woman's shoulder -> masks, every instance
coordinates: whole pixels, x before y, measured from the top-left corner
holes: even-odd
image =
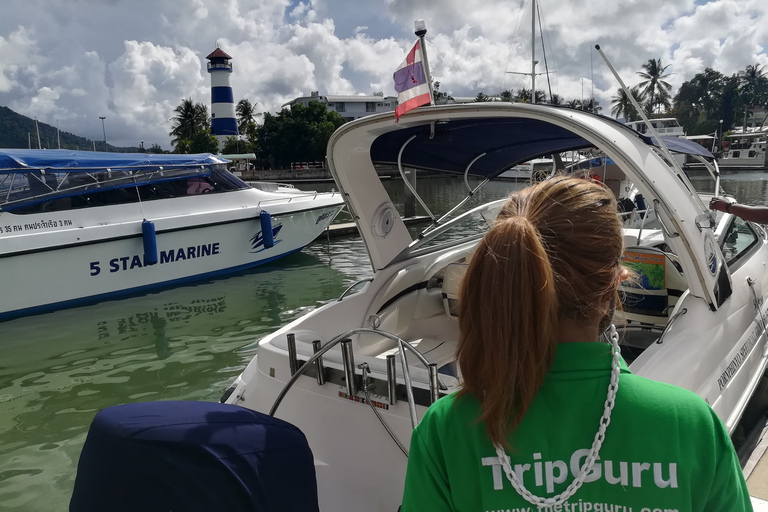
[[[679,425],[681,422],[698,425],[704,427],[719,428],[717,417],[705,399],[690,390],[674,385],[657,381],[633,374],[622,375],[617,396],[617,404],[622,403],[634,412],[656,420],[670,419]]]
[[[474,396],[468,393],[455,392],[441,398],[430,406],[425,413],[419,424],[418,428],[423,431],[427,429],[450,429],[460,424],[462,425],[477,424],[482,411],[480,403]]]

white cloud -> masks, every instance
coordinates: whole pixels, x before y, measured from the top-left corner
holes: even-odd
[[[414,42],[413,20],[426,19],[431,71],[443,90],[462,97],[530,86],[530,77],[505,73],[530,71],[530,0],[358,0],[112,0],[48,0],[43,8],[26,0],[5,0],[0,25],[0,103],[49,123],[66,122],[67,130],[89,137],[101,137],[100,115],[105,115],[110,142],[125,145],[153,139],[168,148],[171,110],[186,96],[208,104],[209,86],[204,57],[219,43],[233,58],[234,71],[231,77],[235,99],[247,98],[263,110],[276,111],[283,103],[316,90],[323,94],[394,93],[391,74]],[[669,64],[675,88],[708,66],[730,75],[753,63],[768,64],[768,3],[763,0],[714,0],[704,3],[687,0],[617,0],[609,3],[592,0],[540,0],[547,61],[553,91],[570,100],[592,92],[592,87],[605,112],[610,111],[610,98],[616,91],[616,82],[592,47],[599,42],[627,84],[637,83],[640,66],[652,57]],[[540,39],[537,34],[538,72],[545,69]],[[546,78],[539,76],[536,88],[546,88]]]

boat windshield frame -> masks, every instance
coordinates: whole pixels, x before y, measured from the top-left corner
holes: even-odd
[[[72,168],[30,168],[0,169],[0,211],[12,212],[16,210],[26,209],[46,202],[80,196],[97,192],[106,192],[192,179],[202,179],[223,174],[228,174],[227,179],[235,189],[249,188],[247,184],[235,176],[228,173],[225,163],[173,165],[152,165],[121,167]]]

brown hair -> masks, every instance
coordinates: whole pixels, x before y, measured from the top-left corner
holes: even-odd
[[[623,239],[614,196],[606,187],[586,179],[557,177],[511,195],[490,231],[484,236],[471,260],[460,290],[459,311],[460,336],[457,357],[464,382],[460,395],[472,394],[480,401],[487,432],[494,443],[507,447],[506,434],[518,426],[539,389],[554,359],[559,320],[565,318],[577,320],[601,318],[611,313],[610,303],[617,298],[618,267],[623,251]]]

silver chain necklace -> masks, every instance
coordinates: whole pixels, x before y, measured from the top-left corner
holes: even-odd
[[[599,455],[600,449],[605,437],[605,432],[610,422],[611,413],[614,406],[619,383],[620,365],[620,352],[618,344],[618,335],[615,326],[611,323],[609,336],[613,355],[610,382],[608,388],[607,396],[604,406],[604,411],[599,422],[599,427],[594,439],[590,452],[578,475],[561,494],[546,499],[532,494],[524,485],[512,469],[510,459],[501,446],[495,445],[496,451],[505,474],[515,490],[528,502],[537,506],[552,507],[560,505],[569,499],[581,487]]]

